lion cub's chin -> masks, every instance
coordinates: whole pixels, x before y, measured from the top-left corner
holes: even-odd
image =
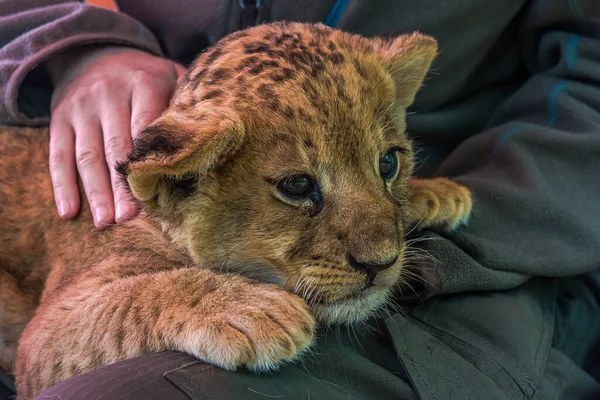
[[[372,316],[376,310],[385,304],[391,295],[391,287],[379,285],[375,285],[362,290],[352,297],[348,297],[328,303],[316,303],[310,306],[314,315],[317,320],[328,325],[333,324],[340,324],[344,323],[349,324],[360,322]]]

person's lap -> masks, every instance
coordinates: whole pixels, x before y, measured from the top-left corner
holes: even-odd
[[[283,367],[280,371],[255,375],[247,371],[229,372],[207,364],[181,353],[167,352],[147,355],[118,363],[61,383],[40,395],[37,399],[47,399],[57,395],[62,399],[175,399],[263,399],[267,398],[290,399],[347,399],[351,398],[366,399],[400,398],[405,399],[418,399],[406,381],[402,366],[386,336],[376,331],[377,325],[366,325],[349,331],[343,328],[324,331],[312,352],[304,355],[300,361]]]
[[[277,372],[257,376],[245,371],[227,372],[176,352],[150,354],[103,368],[58,384],[38,397],[69,399],[165,399],[262,399],[266,398],[289,399],[430,399],[477,398],[500,399],[530,398],[541,399],[590,399],[600,394],[600,361],[597,356],[600,349],[600,271],[584,277],[557,279],[536,279],[520,288],[504,292],[472,293],[435,298],[414,309],[406,316],[394,313],[353,329],[341,328],[322,332],[312,353]]]

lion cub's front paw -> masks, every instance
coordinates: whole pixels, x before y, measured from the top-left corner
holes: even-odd
[[[244,366],[253,371],[263,371],[277,368],[280,364],[294,359],[312,344],[315,327],[315,321],[305,301],[299,297],[272,285],[255,283],[242,285],[232,290],[216,290],[212,299],[208,295],[202,308],[204,322],[202,328],[197,330],[186,344],[186,350],[199,358],[229,370]]]
[[[412,216],[413,222],[419,224],[417,229],[421,229],[432,226],[439,226],[448,229],[453,229],[459,225],[467,221],[471,211],[472,205],[472,201],[471,194],[468,188],[444,178],[436,178],[432,179],[414,179],[410,182],[412,187],[411,204]]]

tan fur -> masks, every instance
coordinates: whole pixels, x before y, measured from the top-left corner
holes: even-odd
[[[86,207],[76,221],[61,222],[56,215],[48,170],[47,129],[0,128],[0,340],[0,364],[12,369],[16,338],[20,337],[15,368],[20,399],[30,399],[53,383],[117,361],[153,351],[180,350],[227,369],[245,367],[258,371],[274,368],[298,356],[312,344],[315,322],[332,323],[361,321],[383,305],[402,273],[405,250],[404,235],[416,224],[453,228],[467,219],[471,206],[469,190],[446,179],[413,180],[413,147],[405,133],[405,110],[411,103],[437,51],[434,39],[416,33],[392,40],[368,39],[332,30],[321,25],[271,24],[230,35],[198,58],[180,84],[168,110],[141,134],[128,161],[118,168],[145,209],[140,218],[102,232],[94,228]],[[322,200],[291,200],[276,189],[277,182],[299,172],[315,177]],[[389,182],[379,176],[379,158],[393,147],[398,147],[399,173]],[[360,265],[394,263],[370,278],[348,260],[350,256]]]

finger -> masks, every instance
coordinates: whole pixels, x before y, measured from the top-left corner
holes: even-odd
[[[121,103],[108,103],[110,108],[106,108],[102,116],[102,123],[104,143],[104,149],[109,172],[114,199],[115,219],[117,223],[123,222],[133,217],[137,214],[137,206],[132,200],[130,195],[120,178],[116,168],[118,162],[125,160],[132,147],[131,124],[131,106],[126,100]]]
[[[167,108],[173,87],[159,85],[148,85],[136,86],[132,96],[132,108],[131,127],[132,137],[137,137],[138,133],[152,122]]]
[[[109,174],[105,159],[103,139],[100,122],[86,117],[82,113],[78,113],[78,118],[74,121],[73,125],[75,129],[75,147],[77,168],[82,181],[89,205],[91,209],[95,226],[101,229],[107,228],[110,224],[114,223],[114,213],[113,198]]]
[[[77,171],[75,161],[75,137],[73,129],[69,123],[58,113],[54,113],[51,118],[49,130],[50,139],[49,162],[50,172],[55,200],[58,212],[61,218],[66,219],[74,218],[78,213],[80,205],[80,198],[77,183]]]

